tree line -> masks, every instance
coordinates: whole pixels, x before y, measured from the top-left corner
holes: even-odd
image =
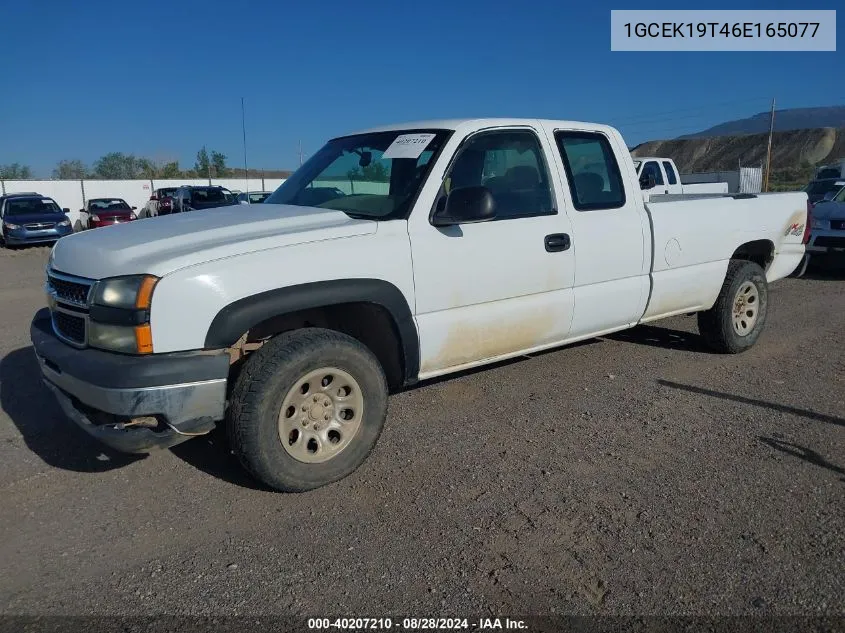
[[[119,180],[128,179],[157,179],[200,178],[223,178],[231,175],[231,169],[226,165],[227,156],[220,152],[208,149],[204,146],[197,152],[195,164],[192,169],[182,169],[177,161],[154,161],[150,159],[120,152],[111,152],[97,159],[90,167],[78,159],[67,159],[59,161],[52,172],[52,178],[60,180],[85,179]],[[33,179],[33,173],[29,166],[18,163],[0,165],[0,179]]]

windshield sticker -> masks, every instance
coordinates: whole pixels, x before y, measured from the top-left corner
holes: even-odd
[[[391,144],[382,155],[381,159],[398,158],[406,158],[417,159],[436,135],[432,133],[418,133],[416,134],[403,134],[398,136]]]

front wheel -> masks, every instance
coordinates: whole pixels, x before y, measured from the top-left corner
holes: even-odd
[[[740,353],[752,347],[756,342],[764,327],[767,315],[768,286],[764,270],[755,262],[731,259],[722,288],[714,306],[710,310],[698,313],[698,325],[700,333],[710,348],[723,353]]]
[[[332,330],[308,328],[282,334],[271,340],[250,356],[236,380],[227,417],[227,428],[232,449],[244,467],[261,482],[279,491],[300,492],[320,487],[349,475],[365,461],[380,435],[386,417],[387,387],[383,370],[373,353],[356,339]]]

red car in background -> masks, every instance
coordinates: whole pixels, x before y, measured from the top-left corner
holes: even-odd
[[[131,207],[125,200],[116,198],[95,198],[88,201],[85,209],[81,209],[78,230],[84,230],[132,221],[136,219],[135,211],[136,207]]]

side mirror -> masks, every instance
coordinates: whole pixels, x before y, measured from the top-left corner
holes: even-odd
[[[137,209],[137,207],[136,206],[132,206],[131,209],[132,211],[133,209],[133,211]]]
[[[656,182],[654,176],[650,173],[646,174],[642,174],[639,178],[641,190],[646,190],[656,187]]]
[[[155,194],[154,194],[150,196],[149,200],[152,201],[156,201],[158,200],[158,196]]]
[[[70,214],[70,209],[68,208],[63,208],[63,213],[68,214]]]
[[[443,207],[438,202],[438,207],[432,218],[432,225],[437,226],[446,226],[482,222],[493,220],[496,216],[494,199],[491,192],[484,186],[470,186],[453,189],[446,198]]]

